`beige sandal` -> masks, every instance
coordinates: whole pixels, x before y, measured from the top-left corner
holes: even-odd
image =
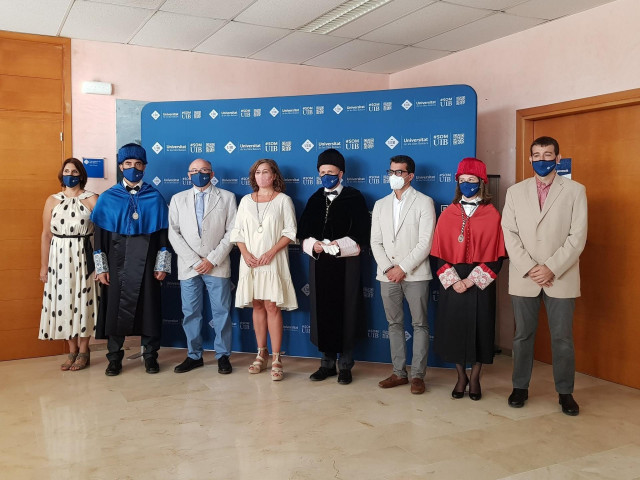
[[[78,353],[77,357],[73,364],[71,365],[70,370],[75,371],[81,370],[85,368],[90,365],[90,350],[86,353]]]
[[[284,352],[274,352],[272,362],[271,377],[273,381],[278,381],[282,380],[284,375],[283,372],[283,367],[281,359],[281,354]]]
[[[67,360],[62,364],[61,364],[60,368],[62,371],[66,371],[70,370],[71,367],[75,361],[78,354],[77,352],[73,353],[69,353],[67,356]]]
[[[267,347],[259,347],[257,355],[255,360],[249,367],[248,371],[252,374],[256,374],[261,372],[267,368],[268,360],[268,356],[269,356]],[[261,356],[261,352],[265,352],[264,356]]]

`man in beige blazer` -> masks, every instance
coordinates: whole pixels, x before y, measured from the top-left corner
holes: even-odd
[[[432,277],[428,256],[431,248],[435,223],[434,203],[431,198],[415,190],[411,185],[415,170],[415,162],[410,156],[401,155],[391,158],[390,168],[387,172],[393,192],[375,203],[372,215],[371,248],[377,264],[377,278],[380,282],[381,294],[389,328],[390,347],[393,366],[393,375],[378,383],[381,388],[390,388],[409,383],[406,369],[406,344],[404,326],[403,299],[407,300],[411,314],[413,330],[413,357],[411,363],[411,394],[422,394],[425,390],[424,378],[427,364],[429,337],[427,318],[428,285]]]
[[[189,166],[188,175],[194,187],[172,196],[169,209],[169,239],[178,259],[178,277],[180,281],[183,316],[183,327],[187,339],[188,357],[173,370],[177,373],[183,373],[204,365],[202,355],[203,351],[202,340],[204,291],[207,291],[213,317],[211,323],[215,333],[214,347],[218,364],[218,372],[222,374],[231,373],[232,369],[230,362],[232,335],[230,313],[231,299],[229,254],[232,248],[229,238],[235,220],[237,207],[234,193],[215,187],[211,181],[214,174],[210,162],[197,158]]]
[[[579,407],[572,395],[574,386],[575,366],[572,328],[575,300],[580,294],[579,257],[585,246],[587,234],[587,200],[584,185],[558,175],[555,168],[560,159],[558,142],[550,137],[539,137],[530,147],[530,159],[535,175],[510,187],[507,191],[502,223],[506,248],[510,258],[509,277],[509,292],[512,298],[516,329],[513,344],[513,391],[508,400],[509,405],[516,408],[524,406],[527,397],[533,362],[534,346],[541,298],[544,302],[550,329],[555,386],[563,412],[568,415],[578,415]]]

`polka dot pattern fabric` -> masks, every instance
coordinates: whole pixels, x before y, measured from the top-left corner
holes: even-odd
[[[94,227],[90,219],[91,210],[80,201],[90,197],[95,193],[85,191],[81,196],[69,198],[60,193],[53,196],[61,202],[52,210],[51,229],[53,235],[49,251],[48,274],[43,295],[39,339],[46,340],[62,339],[69,340],[76,336],[87,337],[94,334],[98,299],[97,287],[93,273],[88,277],[84,238],[62,238],[55,235],[92,235]]]

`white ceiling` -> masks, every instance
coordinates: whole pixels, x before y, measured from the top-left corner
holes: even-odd
[[[339,5],[346,0],[0,0],[0,30],[21,32],[189,51],[270,61],[376,73],[393,73],[569,15],[607,3],[614,0],[394,0],[328,34],[306,33],[298,29]]]

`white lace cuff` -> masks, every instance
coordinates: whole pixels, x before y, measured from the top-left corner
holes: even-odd
[[[471,272],[468,277],[479,289],[483,290],[493,282],[497,275],[492,271],[486,266],[486,265],[482,264],[475,267]]]
[[[153,271],[160,272],[165,272],[169,274],[171,273],[171,253],[163,247],[157,254],[155,266]]]
[[[95,267],[95,274],[98,275],[104,273],[109,273],[108,261],[107,257],[105,253],[99,250],[96,251],[94,251],[93,255]]]
[[[340,250],[340,257],[350,257],[359,255],[360,251],[360,247],[354,240],[349,237],[344,237],[336,240],[336,242]]]
[[[444,288],[447,289],[452,285],[457,282],[461,280],[458,274],[454,268],[448,264],[445,264],[437,273],[439,279]]]

